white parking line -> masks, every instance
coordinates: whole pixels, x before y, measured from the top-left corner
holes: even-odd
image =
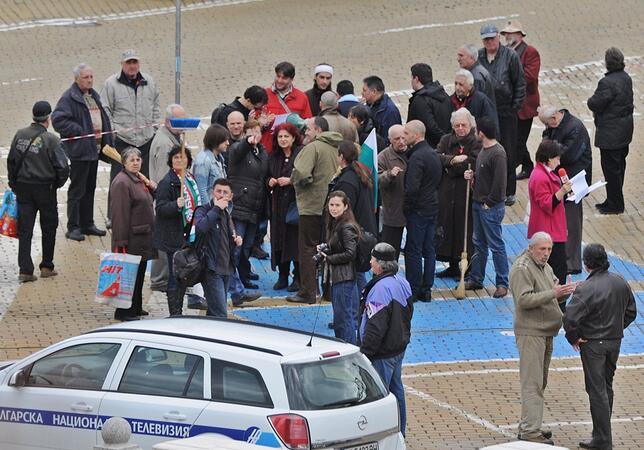
[[[494,358],[492,359],[473,359],[449,361],[431,361],[414,363],[402,364],[406,367],[412,367],[432,364],[440,364],[444,365],[459,364],[478,363],[501,362],[516,362],[520,360],[517,358]],[[637,357],[644,356],[644,353],[626,353],[620,354],[620,358]],[[580,356],[577,355],[573,356],[552,357],[552,360],[569,360],[574,359],[578,360]],[[635,291],[638,293],[642,291]]]
[[[542,428],[551,428],[569,426],[583,426],[592,425],[592,421],[562,421],[560,422],[544,423]],[[611,419],[611,423],[621,423],[638,422],[644,420],[644,416],[636,416],[632,417],[615,418]],[[512,424],[508,425],[503,425],[497,426],[501,429],[505,430],[516,429],[518,428],[518,424]]]
[[[362,34],[362,36],[372,36],[382,34],[396,33],[409,31],[413,31],[425,29],[438,28],[454,26],[461,26],[495,21],[499,20],[519,17],[519,14],[513,14],[505,16],[498,16],[483,18],[447,23],[438,23],[424,24],[399,28],[393,28],[372,32]]]
[[[509,373],[519,373],[519,369],[509,368],[505,369],[491,369],[469,370],[447,371],[437,372],[421,373],[407,374],[402,376],[403,379],[416,379],[421,378],[444,377],[450,376],[473,375],[498,374]],[[576,372],[583,371],[582,366],[575,366],[573,367],[564,367],[550,368],[549,372]],[[637,364],[635,365],[619,365],[616,367],[620,370],[633,370],[644,369],[644,364]]]
[[[405,390],[406,392],[432,404],[440,408],[451,412],[487,429],[498,434],[508,437],[514,437],[514,434],[480,417],[474,414],[469,413],[436,398],[428,394],[411,387],[405,385]]]

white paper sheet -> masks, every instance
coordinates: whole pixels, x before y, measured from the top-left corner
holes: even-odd
[[[572,184],[572,194],[567,197],[567,201],[574,201],[577,205],[587,195],[597,189],[606,185],[606,181],[599,181],[589,186],[588,185],[585,178],[586,174],[586,170],[582,170],[570,180]]]

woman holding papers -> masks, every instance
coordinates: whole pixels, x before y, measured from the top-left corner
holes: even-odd
[[[535,157],[536,165],[529,179],[528,188],[530,203],[530,213],[528,227],[528,239],[535,233],[541,231],[549,233],[553,241],[552,252],[548,261],[561,285],[566,283],[567,268],[566,263],[566,251],[567,229],[564,205],[565,198],[572,188],[570,181],[562,184],[560,179],[555,170],[560,164],[561,154],[561,147],[556,141],[544,140],[538,147]],[[561,309],[565,311],[565,299],[560,305]]]

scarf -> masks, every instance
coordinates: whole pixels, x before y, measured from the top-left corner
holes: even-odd
[[[187,226],[191,226],[187,233],[187,237],[188,243],[194,243],[196,239],[196,229],[193,221],[194,213],[197,207],[201,206],[202,203],[196,181],[191,173],[186,170],[183,182],[184,186],[183,195],[185,202],[184,206],[182,209],[182,223],[185,230]],[[175,172],[180,179],[180,171],[175,171]]]

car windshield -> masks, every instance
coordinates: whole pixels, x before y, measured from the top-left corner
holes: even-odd
[[[386,390],[378,374],[365,356],[360,353],[356,353],[342,357],[304,363],[283,365],[290,408],[294,410],[314,410],[339,408],[368,403],[384,398],[387,394]]]

